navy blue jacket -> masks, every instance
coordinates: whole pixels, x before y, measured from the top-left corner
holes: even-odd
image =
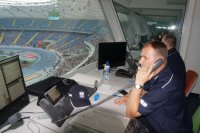
[[[186,83],[186,71],[185,64],[183,60],[178,51],[174,48],[173,48],[169,50],[168,51],[167,66],[171,69],[174,74],[175,77],[176,75],[179,80],[180,85],[184,85],[182,86],[184,90],[185,89]]]
[[[163,70],[152,78],[148,83],[144,85],[144,89],[145,87],[150,91],[142,97],[140,101],[139,109],[138,111],[148,120],[151,125],[157,132],[162,133],[185,133],[192,132],[192,121],[191,117],[189,117],[185,108],[185,97],[184,93],[179,85],[176,78],[170,69],[166,66]]]

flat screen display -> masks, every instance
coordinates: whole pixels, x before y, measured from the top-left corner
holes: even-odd
[[[104,63],[105,65],[108,60],[109,63],[111,68],[125,65],[126,59],[126,44],[128,43],[124,42],[102,42],[104,43],[99,43],[98,50],[98,70],[103,69]]]
[[[0,121],[0,125],[4,123],[11,115],[17,112],[29,103],[28,92],[27,94],[23,76],[19,59],[19,56],[15,56],[0,60],[0,116],[1,120]]]
[[[12,61],[14,62],[4,63],[6,64],[2,65],[2,69],[5,77],[5,80],[7,84],[18,78],[22,76],[19,62],[17,61]]]

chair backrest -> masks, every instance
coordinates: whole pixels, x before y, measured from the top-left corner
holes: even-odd
[[[193,129],[193,133],[199,133],[200,127],[200,105],[196,110],[192,117]]]
[[[193,88],[196,83],[197,79],[198,79],[198,75],[195,71],[191,70],[188,70],[186,73],[186,87],[184,91],[185,92],[185,96],[187,97]]]

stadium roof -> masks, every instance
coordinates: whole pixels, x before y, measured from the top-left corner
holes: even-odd
[[[0,0],[0,18],[48,18],[48,13],[52,11],[54,11],[59,12],[60,18],[63,19],[69,18],[74,19],[104,19],[104,17],[98,0]]]
[[[8,6],[36,6],[40,5],[38,6],[45,5],[49,5],[57,3],[57,0],[5,0],[7,1],[3,0],[0,0],[0,5],[1,7]]]

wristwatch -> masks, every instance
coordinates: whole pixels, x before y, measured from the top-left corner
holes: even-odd
[[[138,89],[142,89],[143,87],[143,86],[139,84],[135,84],[135,88]]]

